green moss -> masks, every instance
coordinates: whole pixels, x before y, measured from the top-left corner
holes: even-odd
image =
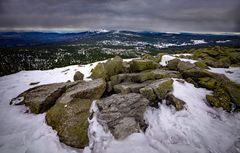
[[[154,69],[158,67],[157,63],[151,60],[133,60],[130,64],[130,71],[133,72],[138,72],[150,69]]]
[[[118,56],[113,59],[109,59],[106,63],[101,63],[97,64],[97,65],[92,71],[91,78],[95,79],[98,78],[102,78],[106,80],[106,81],[110,80],[110,77],[117,74],[124,72],[124,68],[122,59]]]
[[[150,60],[154,60],[154,57],[152,55],[148,54],[144,54],[142,57],[143,60],[147,60],[145,59]]]
[[[212,90],[215,89],[220,86],[220,82],[219,82],[215,79],[209,77],[205,77],[203,78],[199,78],[198,84],[200,87],[204,87],[204,88]]]
[[[56,130],[59,137],[60,141],[70,146],[79,148],[83,148],[88,145],[88,138],[87,133],[88,125],[89,109],[91,105],[91,101],[89,100],[80,99],[74,98],[70,103],[64,104],[58,103],[56,104],[47,112],[46,117],[47,124],[51,126]]]
[[[231,111],[230,98],[228,94],[221,88],[219,88],[215,90],[213,95],[207,95],[206,98],[210,105],[215,107],[220,108],[220,107],[229,112]]]
[[[162,58],[162,56],[165,54],[163,53],[158,53],[154,58],[153,60],[158,63],[161,62]]]
[[[178,62],[179,64],[180,60],[176,58],[174,59],[169,61],[167,65],[167,68],[170,70],[177,70]]]
[[[150,87],[145,87],[140,89],[140,93],[151,102],[155,102],[157,97],[154,92],[152,88]]]
[[[154,91],[158,98],[160,99],[164,99],[169,91],[171,91],[173,88],[172,83],[173,85],[173,80],[171,79],[167,79],[169,80],[162,80],[164,81],[160,83],[157,88],[154,88]]]
[[[231,101],[235,104],[238,109],[240,109],[240,85],[238,85],[234,83],[226,83],[228,84],[224,84],[224,88],[226,92],[230,95]]]
[[[208,69],[208,67],[203,61],[199,61],[194,63],[197,67],[204,69]]]

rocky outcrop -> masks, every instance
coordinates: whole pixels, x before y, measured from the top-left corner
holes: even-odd
[[[196,66],[203,69],[209,69],[206,63],[202,61],[199,61],[194,63],[195,65]]]
[[[29,107],[29,108],[32,113],[36,113],[36,114],[45,112],[46,111],[55,104],[56,100],[66,91],[66,89],[74,85],[76,83],[55,83],[53,84],[43,85],[32,88],[26,91],[21,94],[16,98],[14,99],[22,99],[22,104],[24,104]]]
[[[131,72],[138,72],[151,69],[155,69],[159,67],[160,65],[155,62],[152,60],[144,60],[140,59],[138,60],[132,60],[130,63],[130,68]]]
[[[75,98],[75,99],[65,104],[61,103],[58,103],[51,108],[47,113],[46,116],[46,120],[47,124],[51,126],[56,130],[59,137],[60,141],[70,146],[78,148],[83,148],[88,145],[88,134],[87,136],[88,128],[88,124],[89,110],[91,105],[91,101],[89,99],[85,99]]]
[[[184,106],[186,103],[180,99],[176,98],[173,94],[168,94],[166,98],[167,104],[169,105],[173,105],[177,111],[179,111],[184,109]]]
[[[180,63],[179,61],[177,67],[178,71],[183,72],[187,70],[190,70],[196,67],[195,65],[189,62],[180,61]]]
[[[123,60],[119,57],[118,56],[112,59],[107,60],[107,62],[103,63],[98,63],[96,67],[92,70],[91,77],[93,79],[102,78],[106,80],[107,81],[109,80],[111,76],[124,72],[124,69]]]
[[[116,94],[117,93],[125,94],[130,93],[139,93],[139,89],[142,88],[148,84],[149,82],[140,83],[124,82],[123,83],[115,85],[113,88]]]
[[[175,70],[175,72],[178,68],[178,64],[180,61],[181,60],[176,58],[174,59],[169,61],[166,67],[170,70]]]
[[[84,76],[84,74],[83,74],[79,71],[77,71],[74,76],[73,80],[76,81],[83,80]]]
[[[87,99],[93,100],[98,99],[102,96],[105,90],[106,86],[106,82],[102,79],[98,79],[94,80],[86,82],[80,82],[70,88],[68,88],[62,96],[58,98],[57,103],[67,103],[73,100],[74,98]]]
[[[149,102],[146,98],[144,98],[139,94],[134,93],[130,93],[128,94],[115,94],[109,97],[101,99],[96,102],[98,106],[99,110],[98,119],[99,123],[103,125],[103,126],[107,126],[108,128],[116,139],[123,139],[127,137],[129,135],[136,132],[140,132],[140,130],[145,128],[146,126],[143,116],[147,106]]]
[[[112,87],[123,82],[129,82],[140,83],[144,82],[148,80],[155,80],[165,78],[169,78],[173,77],[176,78],[180,77],[180,74],[178,72],[174,71],[169,71],[160,69],[157,69],[153,70],[145,71],[138,73],[129,73],[119,74],[111,77],[109,82],[108,83],[108,92],[109,92],[114,88]]]

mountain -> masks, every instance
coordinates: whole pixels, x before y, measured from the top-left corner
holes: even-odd
[[[38,69],[42,70],[76,64],[84,64],[102,60],[118,55],[124,58],[131,58],[140,56],[146,53],[153,55],[155,55],[160,52],[172,53],[181,50],[192,48],[199,48],[213,46],[223,46],[240,47],[240,35],[220,35],[204,34],[182,33],[171,33],[149,32],[118,31],[105,31],[88,31],[76,33],[64,33],[42,32],[0,32],[0,76],[17,72],[23,70],[34,70]]]

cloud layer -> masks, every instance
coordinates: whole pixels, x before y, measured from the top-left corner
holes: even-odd
[[[167,31],[183,31],[206,32],[240,32],[240,19],[239,15],[240,5],[240,0],[159,0],[123,0],[119,1],[115,0],[36,0],[0,0],[0,29],[10,30],[13,29],[35,29],[39,28],[48,29],[53,29],[64,28],[85,30],[90,29],[115,29],[138,30]]]

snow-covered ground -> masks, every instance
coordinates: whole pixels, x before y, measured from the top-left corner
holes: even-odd
[[[177,112],[172,108],[165,105],[161,104],[159,109],[148,108],[145,114],[145,120],[149,123],[149,127],[145,133],[136,133],[131,135],[126,139],[122,141],[117,141],[112,138],[110,133],[105,133],[101,126],[97,122],[95,116],[90,122],[89,132],[91,136],[90,142],[98,142],[93,144],[97,149],[93,153],[124,153],[128,152],[135,153],[173,153],[177,152],[181,153],[194,152],[202,153],[203,152],[221,153],[230,152],[235,153],[240,152],[240,114],[229,114],[220,109],[215,109],[208,106],[205,102],[205,96],[211,92],[205,89],[199,88],[195,88],[192,84],[184,83],[184,84],[174,81],[174,89],[173,94],[186,102],[186,110]],[[44,71],[24,71],[11,75],[0,77],[0,153],[73,153],[82,152],[82,150],[72,148],[60,143],[55,131],[45,123],[45,114],[36,115],[27,113],[25,106],[9,106],[10,100],[22,92],[34,86],[28,85],[32,82],[41,82],[37,85],[58,82],[64,82],[72,79],[75,72],[78,70],[85,74],[85,80],[90,75],[90,71],[97,63],[80,66],[71,66]],[[231,74],[240,81],[239,71]],[[90,153],[89,147],[85,147],[84,153]],[[93,104],[92,109],[97,111]],[[224,74],[225,70],[220,72]],[[91,135],[95,132],[98,132],[94,135]]]
[[[164,55],[163,54],[162,59],[160,63],[162,66],[166,66],[170,60],[172,60],[176,58],[180,59],[182,61],[193,63],[198,62],[195,60],[190,59],[178,58],[178,56],[182,55],[186,56],[190,56],[192,54],[173,54],[171,55]]]

